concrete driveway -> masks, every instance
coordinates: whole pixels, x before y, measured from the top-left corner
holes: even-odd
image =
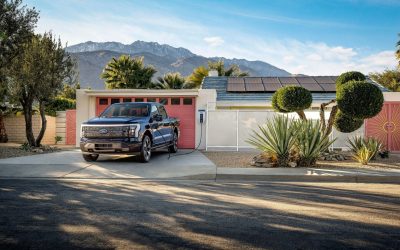
[[[214,179],[216,172],[216,166],[206,157],[201,153],[197,151],[189,154],[184,154],[191,151],[180,150],[177,154],[171,154],[172,158],[168,159],[168,152],[154,152],[151,161],[145,164],[138,162],[137,157],[117,156],[100,156],[97,162],[89,163],[84,161],[79,150],[72,150],[54,153],[4,159],[0,159],[0,178],[100,178],[141,178],[152,179],[163,178],[174,179],[178,178],[187,179]]]

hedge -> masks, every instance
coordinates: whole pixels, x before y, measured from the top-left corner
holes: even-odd
[[[64,111],[70,109],[75,109],[76,107],[76,102],[75,100],[61,97],[56,97],[56,98],[46,105],[46,114],[52,116],[56,116],[56,111]]]

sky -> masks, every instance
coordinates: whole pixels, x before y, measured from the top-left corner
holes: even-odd
[[[71,45],[89,41],[100,42],[113,41],[129,44],[137,40],[156,42],[189,49],[196,54],[206,56],[222,56],[228,58],[240,58],[264,61],[295,74],[322,75],[333,75],[352,70],[356,70],[366,73],[375,72],[395,68],[397,64],[394,54],[396,42],[400,39],[400,0],[272,0],[137,0],[25,0],[24,3],[41,11],[36,32],[51,31],[60,37],[62,41]]]

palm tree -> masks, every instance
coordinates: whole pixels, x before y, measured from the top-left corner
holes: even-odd
[[[198,88],[201,86],[203,79],[207,76],[208,76],[209,71],[206,67],[202,66],[198,66],[200,67],[195,68],[192,73],[188,78],[186,86],[188,87],[186,88]]]
[[[239,66],[235,64],[231,65],[228,69],[225,69],[224,61],[223,60],[219,60],[215,62],[210,61],[208,62],[208,66],[209,70],[215,70],[218,72],[218,76],[238,77],[240,77],[249,76],[248,72],[242,72],[239,67]]]
[[[168,73],[163,76],[164,77],[159,77],[158,76],[156,84],[155,82],[152,87],[156,89],[180,89],[185,88],[185,78],[181,76],[182,75],[178,72],[174,72],[176,73]]]
[[[399,65],[398,66],[400,70],[400,40],[399,40],[396,45],[397,50],[396,51],[396,57],[399,61]],[[398,34],[399,36],[400,38],[400,33]]]
[[[156,71],[152,65],[144,66],[144,57],[138,57],[132,58],[126,55],[122,55],[117,59],[113,58],[106,66],[103,72],[100,77],[105,80],[105,84],[108,89],[125,89],[129,88],[136,89],[140,89],[149,88],[151,83],[151,79],[156,72]]]

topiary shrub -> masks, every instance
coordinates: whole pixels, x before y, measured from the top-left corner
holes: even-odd
[[[346,83],[350,81],[362,81],[366,80],[366,79],[365,75],[360,72],[354,71],[349,71],[351,72],[346,72],[340,75],[336,80],[336,84],[338,87],[345,84]]]
[[[363,119],[356,119],[343,113],[344,112],[339,111],[336,115],[334,123],[334,126],[339,132],[348,133],[352,132],[360,128],[363,124]]]
[[[372,84],[368,83],[364,81],[351,81],[341,86],[337,90],[337,102],[339,110],[340,110],[348,116],[358,119],[363,119],[370,118],[378,114],[381,110],[383,105],[384,99],[383,95],[379,88]]]
[[[272,97],[271,102],[273,109],[277,111],[277,112],[284,113],[288,113],[290,112],[280,107],[277,102],[278,97],[278,93],[283,89],[281,88],[279,89],[274,93]]]
[[[302,87],[298,86],[287,86],[280,89],[275,93],[276,95],[276,103],[279,108],[288,112],[293,112],[302,111],[309,108],[311,106],[312,102],[312,96],[310,91]]]

